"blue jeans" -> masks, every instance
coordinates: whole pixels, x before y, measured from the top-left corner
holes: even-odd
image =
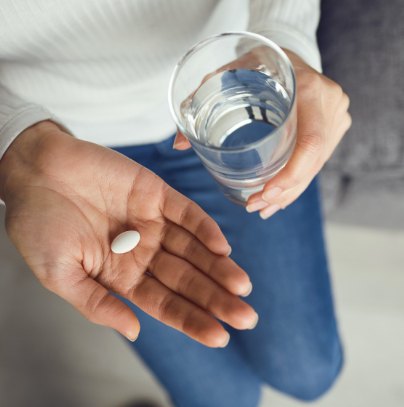
[[[148,316],[135,306],[131,305],[138,317],[142,327],[139,339],[131,345],[154,373],[168,392],[175,407],[255,407],[259,404],[261,385],[266,383],[282,392],[303,400],[313,400],[325,392],[332,384],[342,367],[342,351],[335,318],[323,234],[317,184],[315,180],[299,199],[285,210],[264,221],[256,214],[249,214],[242,208],[225,199],[216,183],[202,165],[192,150],[180,152],[172,149],[173,137],[160,143],[115,149],[155,172],[173,187],[196,202],[218,222],[232,247],[232,258],[250,274],[254,288],[247,300],[257,311],[260,317],[257,327],[251,331],[237,331],[228,327],[231,337],[229,345],[223,349],[213,349],[205,347]]]

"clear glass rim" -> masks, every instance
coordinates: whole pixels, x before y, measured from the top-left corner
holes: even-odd
[[[285,52],[274,42],[262,35],[246,31],[230,31],[210,36],[196,43],[180,58],[173,70],[170,80],[168,90],[168,101],[171,114],[177,127],[191,143],[195,143],[204,148],[224,152],[240,152],[247,151],[263,143],[275,132],[281,131],[289,119],[292,112],[293,112],[296,98],[296,80],[294,70],[291,62]],[[281,125],[262,139],[248,144],[242,147],[228,147],[226,148],[207,145],[194,138],[188,138],[186,135],[187,133],[180,120],[175,110],[173,98],[174,87],[179,73],[182,67],[187,60],[200,49],[209,43],[219,38],[228,36],[242,36],[251,38],[261,42],[273,49],[279,54],[283,61],[288,67],[292,78],[293,90],[291,103],[286,116]]]

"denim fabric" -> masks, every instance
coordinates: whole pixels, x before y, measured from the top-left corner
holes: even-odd
[[[226,349],[211,349],[203,346],[148,316],[135,306],[131,305],[139,318],[142,327],[139,339],[131,345],[153,372],[168,392],[176,407],[255,407],[259,404],[261,384],[266,383],[283,392],[300,399],[311,400],[321,395],[331,386],[342,366],[342,351],[335,318],[322,230],[322,222],[316,181],[312,183],[302,196],[285,210],[264,221],[256,214],[248,214],[245,209],[225,199],[216,183],[202,165],[192,150],[180,152],[172,149],[173,137],[157,144],[119,148],[115,149],[155,172],[173,187],[196,202],[218,222],[232,246],[232,258],[248,272],[255,288],[246,301],[254,306],[260,317],[259,325],[252,331],[237,331],[227,326],[232,338]]]

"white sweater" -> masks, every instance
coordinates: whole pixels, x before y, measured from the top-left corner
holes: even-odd
[[[67,0],[0,0],[0,158],[17,135],[29,126],[46,119],[53,119],[66,127],[75,137],[110,146],[152,143],[165,139],[176,130],[168,110],[167,91],[169,77],[178,58],[194,43],[211,34],[233,30],[246,30],[263,33],[281,46],[295,52],[316,69],[321,70],[320,59],[315,36],[319,15],[319,0]]]

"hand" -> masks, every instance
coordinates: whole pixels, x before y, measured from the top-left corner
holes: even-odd
[[[143,167],[113,150],[73,138],[51,122],[42,122],[26,130],[14,141],[0,162],[0,195],[6,203],[6,228],[10,238],[36,276],[44,286],[69,302],[92,322],[113,328],[132,340],[136,339],[140,330],[138,320],[127,306],[110,293],[116,293],[128,299],[150,315],[210,347],[226,346],[229,336],[217,319],[239,329],[251,328],[258,318],[253,309],[238,297],[251,291],[251,284],[247,275],[228,256],[230,248],[218,226],[200,207],[170,187],[154,174]],[[115,254],[109,249],[112,239],[124,230],[138,230],[141,236],[140,244],[131,253]]]
[[[351,124],[351,118],[348,112],[349,98],[335,82],[314,70],[306,64],[296,55],[285,49],[295,69],[297,84],[297,139],[295,148],[287,164],[282,170],[266,183],[262,191],[250,196],[247,203],[246,211],[253,212],[259,210],[262,218],[266,219],[281,209],[285,208],[298,198],[307,187],[329,158]],[[242,59],[244,68],[247,58],[251,63],[252,70],[255,65],[253,52],[247,54],[225,67],[226,69],[237,68]],[[190,143],[182,133],[178,133],[173,147],[181,150],[191,147]]]

